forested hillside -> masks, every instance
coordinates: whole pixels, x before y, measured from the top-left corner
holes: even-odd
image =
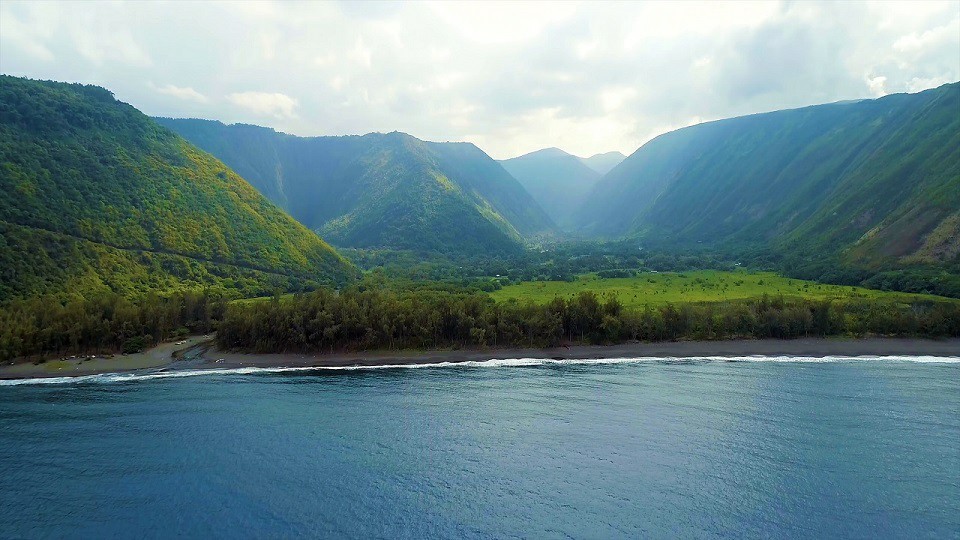
[[[496,162],[471,143],[429,143],[400,132],[339,137],[297,137],[250,125],[227,125],[213,121],[185,119],[157,119],[163,124],[221,159],[306,226],[319,232],[334,244],[361,248],[380,247],[451,253],[485,253],[518,251],[524,239],[555,232],[553,223],[519,183]]]
[[[247,293],[349,281],[357,271],[316,235],[289,217],[223,164],[99,87],[30,80],[0,75],[0,300],[43,293],[98,294],[113,292],[125,295],[211,285]]]
[[[549,148],[499,162],[505,169],[518,180],[561,229],[569,229],[574,225],[574,213],[583,203],[586,196],[602,175],[585,164],[582,159],[567,153],[557,148]]]
[[[797,265],[844,264],[873,271],[912,265],[955,265],[960,251],[960,82],[916,94],[891,95],[880,99],[822,105],[711,122],[667,133],[647,143],[602,179],[577,217],[581,230],[599,237],[635,237],[652,244],[772,247]]]

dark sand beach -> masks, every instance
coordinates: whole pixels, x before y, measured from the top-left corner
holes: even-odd
[[[173,364],[183,351],[202,343],[209,343],[212,336],[191,336],[180,340],[164,343],[142,352],[133,354],[93,355],[81,355],[55,359],[50,359],[38,364],[31,361],[23,361],[0,366],[0,379],[12,379],[77,376],[122,372],[161,368]]]
[[[547,359],[589,359],[645,357],[698,357],[781,356],[819,357],[832,356],[919,356],[960,357],[960,338],[938,340],[906,338],[805,338],[790,340],[741,340],[632,343],[608,346],[578,346],[547,348],[410,351],[375,351],[323,354],[283,353],[277,354],[251,354],[220,351],[213,347],[209,337],[195,336],[183,342],[166,343],[142,353],[83,361],[79,358],[49,361],[42,364],[24,363],[0,366],[0,379],[12,379],[73,376],[161,369],[166,370],[253,367],[330,367],[429,364],[447,362],[483,361],[493,359],[522,358]]]

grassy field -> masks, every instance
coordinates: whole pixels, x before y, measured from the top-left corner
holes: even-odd
[[[544,303],[556,297],[570,298],[583,291],[593,291],[601,295],[615,294],[626,307],[656,306],[668,303],[717,302],[758,297],[764,295],[816,299],[831,299],[840,301],[852,299],[872,299],[890,301],[909,302],[921,299],[952,301],[943,297],[872,290],[858,287],[831,285],[788,278],[769,272],[755,272],[691,271],[679,273],[647,273],[631,278],[599,278],[594,275],[583,275],[573,282],[528,282],[507,286],[490,294],[496,301],[531,300],[536,303]]]

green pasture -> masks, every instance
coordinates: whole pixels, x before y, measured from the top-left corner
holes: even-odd
[[[939,296],[880,291],[858,287],[831,285],[783,277],[772,272],[724,271],[703,270],[676,273],[668,272],[651,272],[628,278],[599,278],[591,274],[579,276],[575,282],[547,281],[525,282],[505,287],[489,294],[499,303],[513,299],[520,301],[532,301],[539,304],[549,301],[556,297],[570,298],[584,291],[592,291],[600,295],[615,295],[627,307],[655,306],[669,303],[716,302],[754,298],[764,294],[789,298],[845,300],[864,299],[904,302],[924,300],[952,301]]]

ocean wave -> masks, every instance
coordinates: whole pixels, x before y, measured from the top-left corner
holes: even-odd
[[[851,362],[897,362],[935,364],[960,364],[960,357],[918,356],[825,356],[821,357],[803,356],[769,356],[755,355],[749,356],[634,357],[586,359],[509,358],[474,361],[371,365],[334,366],[256,367],[221,368],[121,373],[109,373],[77,376],[0,380],[0,386],[73,384],[90,383],[113,383],[204,376],[249,375],[300,372],[390,370],[395,369],[466,368],[500,368],[546,366],[630,364],[656,363],[669,364],[722,362],[727,363],[828,363]]]

